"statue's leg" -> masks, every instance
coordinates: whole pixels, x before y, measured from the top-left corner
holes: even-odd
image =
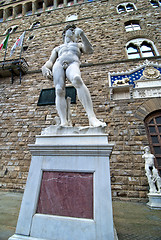
[[[88,89],[84,83],[81,77],[80,69],[79,68],[79,64],[76,62],[74,62],[67,68],[66,73],[67,78],[71,81],[74,87],[76,88],[78,97],[84,108],[87,113],[89,121],[89,125],[92,126],[96,127],[101,126],[105,126],[106,124],[102,122],[97,119],[93,110],[93,106],[89,90]]]
[[[149,192],[152,193],[156,193],[157,191],[155,184],[154,179],[151,168],[152,168],[154,167],[148,164],[145,165],[146,175],[148,179],[149,187]]]
[[[61,126],[66,126],[68,125],[67,118],[67,104],[65,98],[65,75],[63,67],[58,63],[56,62],[53,67],[53,78],[55,87],[56,99],[56,107],[58,114],[60,118],[61,124]]]

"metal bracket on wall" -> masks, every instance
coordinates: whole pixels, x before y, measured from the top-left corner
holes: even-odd
[[[1,61],[0,64],[0,78],[3,78],[11,76],[11,81],[12,85],[14,81],[14,76],[19,76],[20,78],[20,83],[21,85],[22,75],[23,75],[27,73],[28,69],[28,65],[24,58],[19,58],[21,59],[14,59],[5,61]]]

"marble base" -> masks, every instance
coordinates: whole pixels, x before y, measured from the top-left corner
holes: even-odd
[[[22,236],[15,234],[9,239],[12,240],[47,240],[45,239],[41,239],[43,238],[40,239],[39,237],[39,239],[31,237],[26,236]],[[117,234],[115,227],[114,230],[114,240],[119,240]]]
[[[85,240],[112,240],[117,239],[113,226],[112,202],[111,193],[110,174],[109,157],[112,151],[113,145],[108,143],[107,135],[104,132],[104,128],[81,128],[59,127],[51,126],[43,131],[41,135],[36,137],[36,143],[29,146],[32,156],[30,168],[21,207],[16,229],[16,233],[9,240],[41,240],[45,239],[62,240],[74,240],[78,239]]]
[[[149,200],[150,201],[146,204],[152,209],[156,209],[161,210],[161,193],[150,193],[148,194]]]

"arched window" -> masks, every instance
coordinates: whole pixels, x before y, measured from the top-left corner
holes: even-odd
[[[118,4],[117,9],[118,13],[128,12],[136,10],[136,8],[134,4],[132,3],[123,3],[119,5]]]
[[[146,57],[158,56],[159,54],[155,46],[151,40],[139,38],[140,39],[135,39],[130,41],[126,44],[126,48],[127,54],[129,59],[139,58]]]
[[[129,11],[134,11],[135,9],[133,4],[130,3],[126,5],[126,10]]]
[[[119,5],[118,8],[118,12],[121,13],[126,12],[126,10],[124,6],[123,5]]]
[[[18,29],[18,25],[14,25],[10,27],[4,32],[5,35],[10,33],[10,34],[14,32]]]
[[[158,170],[161,177],[161,110],[157,111],[156,111],[147,116],[144,121],[147,133],[148,138],[151,151],[154,154],[155,158],[155,166]]]
[[[128,57],[129,59],[140,58],[140,54],[137,46],[132,43],[130,43],[127,48]]]
[[[160,6],[161,6],[161,0],[150,0],[151,5],[155,8],[156,8]]]
[[[30,27],[30,29],[34,29],[39,27],[40,26],[40,22],[38,21],[34,22]]]
[[[151,44],[145,41],[141,44],[141,46],[140,47],[142,55],[142,57],[148,57],[155,56],[154,53],[153,49]]]
[[[141,29],[139,23],[139,21],[135,20],[131,20],[133,21],[129,21],[125,23],[125,28],[126,32],[140,30]]]

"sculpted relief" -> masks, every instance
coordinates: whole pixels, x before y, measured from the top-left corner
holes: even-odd
[[[160,75],[160,71],[156,69],[153,67],[146,67],[144,71],[143,70],[143,75],[144,77],[149,79],[154,78],[158,78]]]

